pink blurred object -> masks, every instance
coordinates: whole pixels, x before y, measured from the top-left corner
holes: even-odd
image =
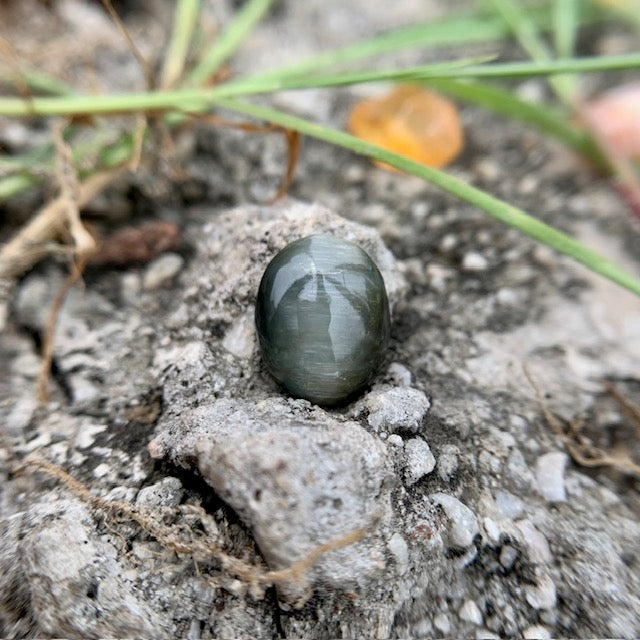
[[[589,127],[593,129],[596,136],[600,139],[618,156],[635,160],[640,160],[640,81],[617,87],[603,94],[598,98],[584,105],[583,113]]]

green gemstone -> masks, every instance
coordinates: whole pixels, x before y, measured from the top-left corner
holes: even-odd
[[[384,282],[376,265],[366,252],[353,243],[329,235],[313,235],[291,243],[279,252],[268,265],[260,283],[256,304],[256,325],[262,356],[269,372],[294,397],[304,398],[321,405],[334,405],[344,401],[370,382],[383,359],[389,336],[390,313]]]

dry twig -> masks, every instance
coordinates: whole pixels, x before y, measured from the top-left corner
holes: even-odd
[[[0,35],[0,56],[6,59],[11,68],[12,68],[15,79],[15,84],[19,94],[25,101],[29,102],[31,99],[28,83],[21,68],[20,62],[20,58],[9,41]]]
[[[0,278],[17,278],[25,273],[44,257],[58,252],[69,253],[68,248],[53,243],[64,231],[69,220],[65,215],[67,204],[65,197],[59,196],[44,206],[28,224],[23,227],[14,238],[0,249]],[[80,210],[125,172],[128,170],[128,166],[123,166],[95,174],[79,184],[77,203]]]
[[[255,594],[259,591],[259,586],[280,585],[307,587],[306,572],[312,566],[326,553],[340,549],[355,543],[362,539],[367,531],[368,527],[359,528],[337,539],[318,546],[308,554],[285,569],[266,572],[263,567],[254,565],[233,556],[224,551],[219,542],[209,535],[195,536],[193,531],[177,524],[170,525],[161,521],[167,510],[153,510],[141,508],[126,502],[109,500],[93,495],[86,486],[58,466],[42,458],[35,457],[27,460],[13,470],[14,474],[19,474],[31,469],[43,472],[57,480],[96,511],[126,518],[136,523],[140,528],[153,537],[164,547],[177,554],[191,555],[195,561],[204,561],[217,560],[221,567],[249,584]],[[177,509],[184,513],[196,514],[203,522],[209,517],[202,508],[191,505],[182,505]]]
[[[523,365],[524,373],[534,389],[539,407],[547,423],[560,438],[576,463],[586,467],[595,467],[604,466],[612,468],[622,473],[640,479],[640,466],[632,460],[626,451],[617,452],[613,455],[595,445],[583,432],[584,420],[579,417],[565,423],[552,413],[546,403],[540,386],[534,378],[526,365]]]
[[[286,195],[293,179],[299,156],[300,138],[300,133],[274,124],[259,125],[252,122],[228,120],[208,113],[199,113],[184,111],[183,113],[191,118],[188,124],[189,126],[196,120],[204,121],[214,126],[235,129],[248,133],[266,134],[273,133],[279,133],[283,134],[286,142],[288,155],[287,160],[287,167],[283,181],[277,192],[269,199],[268,203],[271,204]]]

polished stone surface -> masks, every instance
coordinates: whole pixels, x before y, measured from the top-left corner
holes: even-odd
[[[371,381],[382,360],[389,336],[390,313],[383,279],[375,264],[365,251],[353,243],[329,235],[313,235],[289,244],[269,263],[260,284],[256,304],[256,326],[263,359],[272,376],[293,396],[307,399],[319,405],[339,404]]]

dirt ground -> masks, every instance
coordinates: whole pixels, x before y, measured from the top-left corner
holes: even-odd
[[[179,228],[180,241],[150,263],[91,266],[62,306],[57,327],[49,402],[39,405],[35,389],[47,316],[68,271],[61,260],[46,260],[25,276],[11,293],[0,343],[0,410],[2,430],[0,505],[0,636],[7,637],[353,638],[464,637],[484,638],[635,637],[640,626],[640,506],[638,477],[607,466],[587,467],[575,461],[557,429],[573,428],[607,453],[640,459],[638,429],[619,397],[640,404],[640,300],[415,178],[384,171],[345,151],[305,138],[289,195],[272,207],[264,204],[280,185],[287,160],[283,139],[197,124],[177,137],[173,155],[162,154],[157,144],[137,173],[125,176],[87,208],[86,217],[100,234],[157,220]],[[383,272],[393,310],[389,356],[372,386],[346,406],[326,410],[286,396],[261,365],[251,319],[259,277],[270,258],[288,242],[318,230],[355,240],[369,251]],[[461,105],[466,143],[450,172],[570,233],[636,274],[640,272],[640,224],[606,179],[597,176],[560,146],[525,127]],[[23,56],[86,91],[142,89],[142,73],[98,3],[64,0],[48,8],[32,2],[0,4],[5,32]],[[233,60],[232,73],[255,71],[440,14],[443,3],[399,0],[387,6],[365,0],[308,2],[282,1]],[[286,92],[264,100],[296,114],[344,127],[351,104],[381,88]],[[144,55],[163,42],[173,3],[115,3]],[[51,136],[47,123],[0,120],[0,145],[19,153]],[[634,47],[633,38],[622,28],[612,25],[587,31],[579,44],[584,55]],[[4,207],[3,242],[52,194],[46,189],[18,196]],[[211,34],[238,9],[232,0],[206,4],[205,23]],[[387,65],[429,62],[452,51],[392,55]],[[527,80],[517,87],[522,95],[549,98],[543,80]],[[513,53],[509,45],[485,45],[454,54]],[[615,80],[593,76],[583,82],[587,95]]]

